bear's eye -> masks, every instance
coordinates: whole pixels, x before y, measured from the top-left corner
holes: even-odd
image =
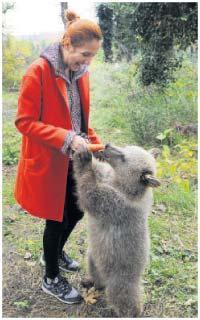
[[[143,170],[140,176],[140,181],[145,184],[149,183],[148,182],[146,177],[148,176],[146,175],[151,175],[154,173],[150,170]]]
[[[145,175],[148,174],[152,175],[154,173],[152,171],[148,169],[144,169],[144,171],[143,169],[141,175]]]

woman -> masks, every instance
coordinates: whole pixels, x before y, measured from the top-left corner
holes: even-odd
[[[99,145],[100,141],[93,129],[88,127],[89,109],[89,85],[88,66],[99,49],[101,44],[102,34],[98,25],[92,21],[80,19],[74,12],[67,10],[66,17],[68,22],[66,31],[61,42],[49,46],[36,61],[31,64],[23,78],[18,103],[18,110],[15,123],[17,128],[22,134],[22,145],[15,186],[15,198],[20,205],[31,214],[46,220],[43,241],[44,253],[41,258],[41,262],[45,267],[45,273],[42,284],[42,289],[47,293],[68,304],[79,303],[82,299],[78,291],[69,284],[67,280],[59,274],[59,269],[66,271],[77,271],[79,267],[77,262],[68,257],[63,248],[70,234],[78,221],[82,218],[83,214],[77,206],[77,201],[74,193],[75,187],[73,176],[73,163],[71,155],[72,150],[77,151],[88,147],[88,143]]]

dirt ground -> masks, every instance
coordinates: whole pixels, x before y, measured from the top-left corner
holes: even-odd
[[[85,216],[74,230],[65,249],[68,254],[80,262],[81,270],[79,273],[69,273],[65,274],[71,284],[80,291],[85,300],[79,305],[66,305],[42,291],[41,287],[44,270],[39,264],[39,260],[42,250],[42,240],[44,225],[44,221],[33,217],[26,213],[18,206],[14,203],[13,196],[13,177],[16,169],[15,166],[4,167],[4,178],[6,183],[4,187],[3,223],[3,280],[2,284],[3,290],[3,301],[2,306],[4,318],[109,318],[117,317],[116,315],[106,300],[105,292],[100,292],[95,302],[92,298],[93,305],[89,303],[88,298],[89,293],[84,288],[80,286],[81,281],[86,275],[87,228],[86,230],[87,220]],[[141,317],[163,318],[176,316],[182,318],[184,314],[196,316],[196,310],[191,306],[184,306],[182,301],[179,305],[177,299],[174,294],[180,291],[180,286],[176,288],[173,284],[168,286],[164,286],[160,277],[154,283],[144,277],[144,311]],[[162,289],[155,299],[154,290],[158,287]],[[192,303],[192,300],[188,298],[187,304]]]
[[[21,239],[25,241],[29,238],[29,234],[38,227],[38,220],[32,218],[28,215],[22,215],[19,220],[15,220],[16,214],[11,214],[9,218],[11,223],[8,229],[4,229],[3,262],[3,317],[8,318],[35,318],[64,318],[68,317],[93,318],[111,318],[117,316],[106,301],[105,292],[102,291],[94,304],[89,304],[85,301],[78,305],[66,305],[49,295],[43,292],[41,288],[41,283],[44,270],[39,263],[40,252],[37,252],[39,258],[30,257],[30,259],[25,259],[24,251],[20,249],[20,243]],[[83,236],[83,227],[85,230],[84,221],[75,229],[74,238],[70,241],[73,243],[72,250],[74,245],[74,239],[76,239],[76,250],[79,252],[80,262],[85,265],[84,263],[86,251]],[[79,273],[66,273],[71,284],[79,290],[83,296],[87,296],[87,292],[80,285],[81,278],[85,276],[84,266]],[[143,317],[158,316],[162,315],[162,305],[158,306],[150,304],[146,304],[144,310]],[[13,238],[8,238],[12,229]],[[42,222],[39,222],[41,231],[43,227]],[[35,237],[42,237],[37,232]],[[15,241],[11,240],[16,239]]]
[[[3,279],[2,283],[3,293],[2,309],[4,318],[64,318],[68,317],[89,318],[112,318],[117,316],[106,301],[105,291],[103,291],[96,294],[100,294],[93,305],[84,300],[81,304],[71,305],[64,304],[55,298],[43,292],[41,287],[44,270],[39,263],[39,259],[42,251],[42,238],[44,226],[44,221],[33,217],[26,213],[17,205],[13,203],[13,183],[12,178],[16,170],[15,166],[4,166],[4,178],[7,183],[5,192],[7,199],[4,199],[6,203],[12,203],[3,207],[3,250],[2,255],[3,261],[2,265],[3,269]],[[86,258],[87,244],[86,217],[76,226],[65,249],[69,250],[69,253],[78,260],[81,266],[81,271],[77,273],[70,273],[64,274],[72,285],[79,290],[83,297],[88,297],[88,292],[84,288],[80,286],[81,279],[86,276]],[[144,312],[142,316],[146,317],[155,316],[160,317],[163,312],[162,304],[157,302],[158,304],[146,303],[144,307]],[[149,289],[146,291],[148,301],[151,301],[151,293]],[[25,259],[26,253],[30,254],[30,257]]]
[[[3,317],[27,318],[64,318],[68,317],[93,318],[109,318],[116,317],[116,315],[111,308],[107,305],[104,292],[100,293],[100,296],[94,305],[86,304],[85,300],[82,304],[72,306],[66,305],[52,297],[44,293],[41,288],[42,270],[38,262],[36,265],[30,266],[30,264],[24,263],[24,259],[12,248],[4,247],[3,282]],[[70,275],[70,282],[84,294],[84,289],[80,287],[81,274]],[[147,305],[146,304],[143,316],[146,317],[155,316],[155,306]],[[15,303],[18,301],[28,301],[28,306],[18,305]]]
[[[39,261],[34,261],[31,259],[25,260],[23,255],[18,252],[18,250],[14,244],[12,245],[6,241],[4,241],[3,252],[3,317],[21,317],[29,318],[40,317],[55,318],[78,317],[113,317],[114,315],[111,309],[106,304],[104,296],[98,298],[98,302],[92,305],[87,305],[84,301],[82,304],[69,306],[64,304],[53,297],[44,293],[41,288],[41,281],[43,274],[43,268],[40,266]],[[80,281],[83,274],[82,272],[78,273],[67,273],[70,282],[74,287],[78,288],[84,296],[86,290],[80,287]]]

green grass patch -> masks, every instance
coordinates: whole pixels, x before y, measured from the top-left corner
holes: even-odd
[[[15,171],[13,171],[13,167],[6,167],[5,169],[3,177],[3,204],[6,205],[11,206],[15,204],[14,195],[14,191]],[[9,169],[12,173],[12,175],[9,174]],[[5,172],[6,171],[8,172]]]
[[[15,116],[17,108],[17,103],[18,93],[12,93],[4,91],[3,94],[3,164],[8,165],[12,165],[17,163],[18,161],[19,152],[21,137],[20,133],[17,130],[14,123]]]
[[[185,58],[182,68],[176,72],[176,81],[168,86],[164,92],[159,91],[155,86],[145,88],[139,85],[135,76],[137,72],[137,63],[130,64],[122,63],[113,65],[108,63],[104,64],[99,63],[92,65],[91,76],[91,99],[92,103],[91,112],[91,122],[94,127],[97,128],[99,133],[106,132],[115,133],[114,128],[116,131],[116,139],[118,139],[118,130],[122,129],[128,140],[141,145],[154,145],[159,142],[156,138],[158,134],[171,127],[173,127],[178,123],[185,124],[192,123],[196,123],[197,115],[197,70],[195,64]],[[103,133],[103,139],[107,138]],[[122,138],[122,143],[126,139]],[[99,121],[99,117],[103,120]]]
[[[12,165],[17,163],[18,161],[20,147],[21,137],[20,133],[18,132],[17,131],[14,125],[15,124],[10,121],[5,121],[3,124],[3,164],[8,165]]]

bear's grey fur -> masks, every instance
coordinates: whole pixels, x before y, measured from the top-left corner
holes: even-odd
[[[157,187],[160,183],[155,177],[155,161],[152,155],[140,147],[134,146],[129,146],[124,148],[114,147],[108,144],[102,155],[107,162],[102,162],[93,157],[91,153],[87,151],[74,153],[74,171],[77,184],[77,190],[80,208],[88,212],[88,225],[89,239],[88,262],[89,276],[91,280],[97,288],[105,287],[108,299],[119,317],[131,317],[138,316],[141,312],[142,308],[140,300],[140,294],[141,278],[148,260],[149,252],[149,240],[147,218],[151,210],[152,202],[152,191],[150,187]]]

